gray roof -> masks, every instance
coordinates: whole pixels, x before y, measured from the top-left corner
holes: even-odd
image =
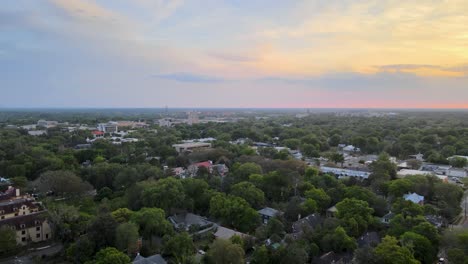
[[[266,207],[262,209],[257,212],[261,215],[265,215],[270,217],[274,217],[275,215],[279,213],[279,211],[273,208],[267,207]]]
[[[190,213],[186,213],[184,214],[177,214],[169,217],[168,220],[174,225],[178,228],[179,228],[183,227],[188,228],[193,225],[198,225],[202,227],[213,223],[209,221],[204,217]]]
[[[303,232],[304,227],[309,227],[313,229],[314,228],[321,224],[322,224],[323,220],[321,216],[318,214],[312,214],[308,216],[300,219],[297,221],[293,223],[292,228],[294,233],[298,233]]]
[[[247,235],[240,232],[220,226],[217,228],[217,232],[213,235],[217,238],[219,238],[227,240],[236,235],[243,237]]]
[[[167,263],[161,255],[155,255],[145,258],[138,254],[132,263],[135,264],[167,264]]]

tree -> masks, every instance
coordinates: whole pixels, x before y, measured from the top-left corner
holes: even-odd
[[[456,248],[451,248],[453,249],[448,249],[447,253],[448,257],[448,260],[451,262],[449,263],[458,264],[463,264],[467,263],[468,259],[463,250]]]
[[[132,253],[136,252],[138,245],[137,247],[137,243],[139,236],[138,229],[138,225],[134,224],[136,223],[123,223],[118,226],[116,230],[116,245],[119,250],[124,251],[128,253]]]
[[[16,188],[22,189],[26,188],[28,182],[27,178],[23,176],[18,176],[20,177],[14,177],[10,179],[12,183],[12,185]]]
[[[90,184],[82,181],[82,179],[77,176],[72,172],[68,171],[49,171],[44,173],[36,180],[35,184],[39,190],[44,193],[51,191],[55,194],[63,196],[66,195],[79,195],[91,190],[92,188]]]
[[[172,208],[180,208],[183,206],[183,202],[185,198],[184,188],[180,180],[171,177],[169,178],[161,179],[154,184],[144,189],[142,193],[142,202],[145,207],[156,207],[164,209],[169,214]]]
[[[262,168],[258,165],[254,163],[249,162],[241,165],[236,168],[233,173],[234,173],[235,177],[240,181],[248,180],[250,175],[255,174],[262,174]]]
[[[72,262],[77,263],[84,263],[92,259],[93,256],[95,251],[95,245],[93,241],[89,240],[88,236],[86,235],[78,238],[76,242],[71,244],[66,251],[67,258],[71,260]]]
[[[449,164],[453,166],[453,167],[462,168],[467,166],[468,164],[468,160],[466,158],[460,157],[454,157],[450,159]]]
[[[226,223],[244,232],[251,231],[258,225],[260,221],[260,217],[257,211],[250,207],[250,205],[243,199],[239,197],[229,195],[227,196],[223,194],[217,194],[213,196],[210,202],[210,214],[221,219]]]
[[[132,221],[138,224],[140,228],[142,234],[144,238],[149,239],[153,236],[162,236],[166,234],[172,234],[173,231],[172,226],[166,219],[165,214],[163,210],[159,208],[143,208],[136,212],[132,217]]]
[[[339,226],[333,231],[334,232],[328,233],[322,238],[321,242],[321,246],[323,250],[327,252],[332,251],[336,252],[337,253],[345,251],[351,251],[357,248],[356,240],[353,238],[347,235],[346,232],[343,227]]]
[[[367,205],[369,204],[365,201],[359,200],[352,198],[347,198],[337,204],[336,203],[337,213],[337,217],[343,221],[345,226],[349,233],[356,237],[360,236],[364,232],[366,231],[370,223],[372,223],[373,219],[372,215],[374,210]]]
[[[378,259],[378,263],[387,264],[416,264],[421,263],[415,259],[408,248],[399,246],[396,238],[391,236],[386,236],[378,246],[374,250],[376,258]]]
[[[165,237],[166,241],[164,245],[164,253],[173,256],[178,263],[189,263],[189,258],[193,255],[195,248],[193,241],[189,234],[184,232],[171,237]]]
[[[192,211],[196,211],[205,214],[209,211],[209,205],[210,201],[213,191],[211,191],[207,182],[200,179],[189,178],[182,181],[186,198],[185,203],[185,207]]]
[[[319,211],[323,211],[328,208],[329,204],[330,206],[331,199],[326,193],[323,189],[313,187],[309,190],[305,192],[305,197],[308,199],[314,200],[317,204]]]
[[[252,260],[251,263],[254,264],[268,264],[270,260],[269,254],[267,249],[265,245],[261,245],[263,246],[258,247],[253,254]]]
[[[127,208],[119,208],[111,213],[112,217],[119,223],[124,223],[130,221],[130,220],[135,212],[132,211]]]
[[[289,245],[288,245],[285,251],[285,253],[281,258],[280,263],[307,263],[309,257],[303,245],[299,243],[293,243]]]
[[[424,264],[429,264],[433,263],[437,255],[437,250],[431,243],[427,238],[419,234],[412,232],[405,232],[400,238],[401,244],[406,247],[412,249],[415,258],[420,261]]]
[[[98,250],[110,246],[114,246],[115,242],[116,229],[118,224],[111,215],[106,209],[100,211],[95,219],[91,223],[88,229],[88,235],[91,241],[95,241],[95,245]]]
[[[385,189],[384,187],[387,181],[391,180],[396,178],[396,165],[390,161],[390,156],[386,153],[382,153],[377,160],[370,164],[370,168],[372,172],[369,178],[370,183],[371,181],[371,186],[373,190],[380,193],[384,193]]]
[[[4,226],[0,226],[0,253],[7,253],[14,250],[17,246],[16,241],[16,232],[8,226],[6,225],[2,225]]]
[[[130,262],[130,258],[126,255],[115,248],[111,247],[106,247],[108,248],[101,249],[96,255],[96,257],[95,264],[129,264]]]
[[[258,208],[260,207],[264,204],[265,200],[265,196],[262,190],[259,189],[255,187],[256,186],[249,182],[240,182],[240,183],[233,185],[231,189],[231,193],[232,195],[240,197],[244,199],[254,208]]]
[[[391,181],[388,186],[388,191],[389,195],[391,195],[396,198],[401,197],[405,194],[409,192],[412,188],[413,187],[413,183],[408,179],[396,179],[398,180]]]
[[[227,240],[217,239],[210,248],[210,249],[207,253],[208,258],[213,262],[211,263],[220,264],[241,264],[245,263],[244,258],[245,253],[241,246],[233,243]]]
[[[337,153],[332,153],[329,158],[331,158],[329,159],[335,163],[335,164],[339,163],[343,164],[344,162],[344,158],[343,154]]]

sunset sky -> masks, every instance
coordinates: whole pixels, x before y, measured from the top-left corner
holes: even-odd
[[[306,108],[335,107],[351,108],[468,108],[468,0],[427,1],[423,0],[387,1],[316,0],[312,1],[234,0],[229,1],[137,0],[3,0],[0,7],[0,107],[165,107],[269,107]]]

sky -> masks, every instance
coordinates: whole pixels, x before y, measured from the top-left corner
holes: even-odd
[[[281,1],[259,0],[15,0],[2,2],[0,6],[0,107],[227,107],[286,108],[468,108],[468,0],[367,0],[357,1],[347,0]]]

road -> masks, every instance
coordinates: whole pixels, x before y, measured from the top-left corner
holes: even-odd
[[[0,264],[34,264],[33,257],[38,256],[52,256],[56,254],[62,250],[63,249],[63,245],[59,244],[55,244],[38,250],[30,251],[26,252],[26,253],[19,256],[0,260]]]

